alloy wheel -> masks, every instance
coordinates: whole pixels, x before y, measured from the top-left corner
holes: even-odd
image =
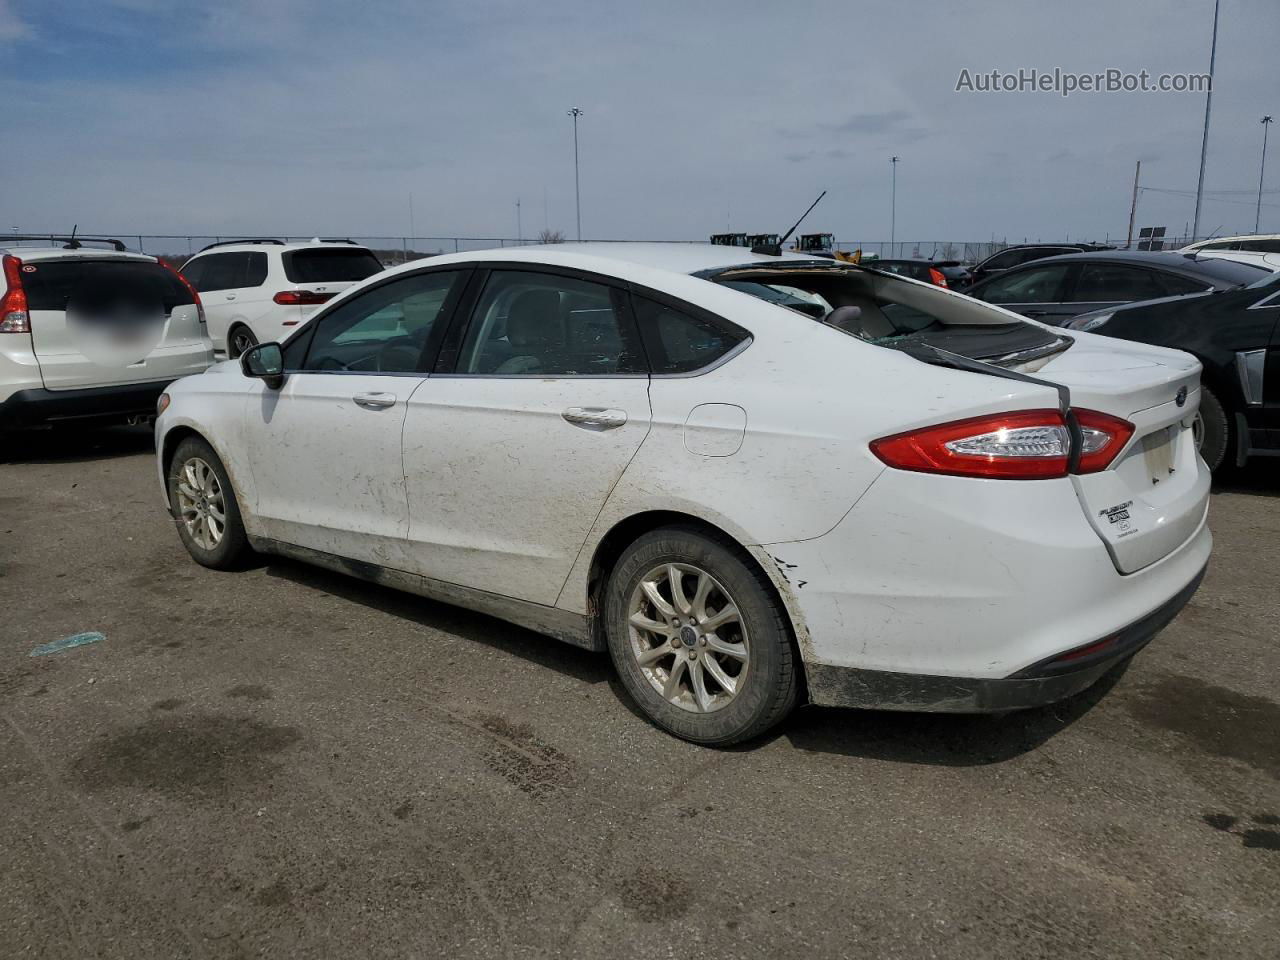
[[[646,572],[633,591],[628,606],[628,632],[631,650],[645,679],[667,702],[692,713],[708,713],[721,709],[739,695],[748,680],[749,637],[737,603],[714,577],[696,566],[685,563],[665,563]]]
[[[214,550],[222,540],[226,527],[226,507],[222,488],[214,471],[206,461],[197,457],[192,457],[183,464],[178,474],[177,487],[178,510],[180,518],[192,540],[205,550]]]
[[[237,357],[241,355],[253,346],[256,342],[251,334],[245,330],[241,329],[236,332],[232,338],[232,348],[234,352],[233,356]]]

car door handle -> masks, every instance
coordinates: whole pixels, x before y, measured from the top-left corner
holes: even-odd
[[[382,409],[389,408],[395,405],[397,399],[394,394],[378,392],[353,395],[352,399],[359,406],[371,409]]]
[[[562,414],[563,419],[569,423],[589,429],[602,430],[614,429],[623,426],[627,421],[627,416],[625,412],[617,409],[571,407],[564,410]]]
[[[232,294],[228,294],[224,296],[226,300],[234,300],[236,299],[236,295]]]

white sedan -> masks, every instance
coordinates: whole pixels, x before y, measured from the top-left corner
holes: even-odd
[[[628,693],[657,725],[690,741],[721,746],[754,737],[782,720],[796,703],[963,712],[1026,708],[1077,693],[1147,643],[1193,595],[1209,559],[1208,472],[1193,443],[1201,367],[1189,354],[1046,327],[947,290],[853,264],[700,245],[582,244],[512,248],[438,257],[376,275],[326,305],[282,345],[267,342],[168,389],[156,427],[160,474],[180,537],[197,562],[222,569],[242,564],[251,551],[292,557],[474,609],[593,650],[608,650]]]

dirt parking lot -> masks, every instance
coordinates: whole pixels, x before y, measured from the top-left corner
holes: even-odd
[[[1215,558],[1197,598],[1129,668],[1073,702],[998,719],[803,709],[765,742],[721,753],[674,741],[637,716],[611,675],[607,660],[487,618],[279,560],[236,575],[203,570],[188,559],[161,508],[148,431],[118,428],[83,436],[33,436],[5,444],[0,474],[0,958],[697,956],[1002,957],[1276,957],[1280,918],[1280,464],[1260,464],[1219,488],[1212,506]],[[93,629],[106,640],[51,656],[29,657],[36,645]]]

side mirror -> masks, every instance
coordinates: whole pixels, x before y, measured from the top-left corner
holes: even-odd
[[[240,357],[241,369],[245,376],[260,379],[271,389],[279,389],[285,381],[281,344],[274,342],[269,342],[256,345],[245,351]]]

